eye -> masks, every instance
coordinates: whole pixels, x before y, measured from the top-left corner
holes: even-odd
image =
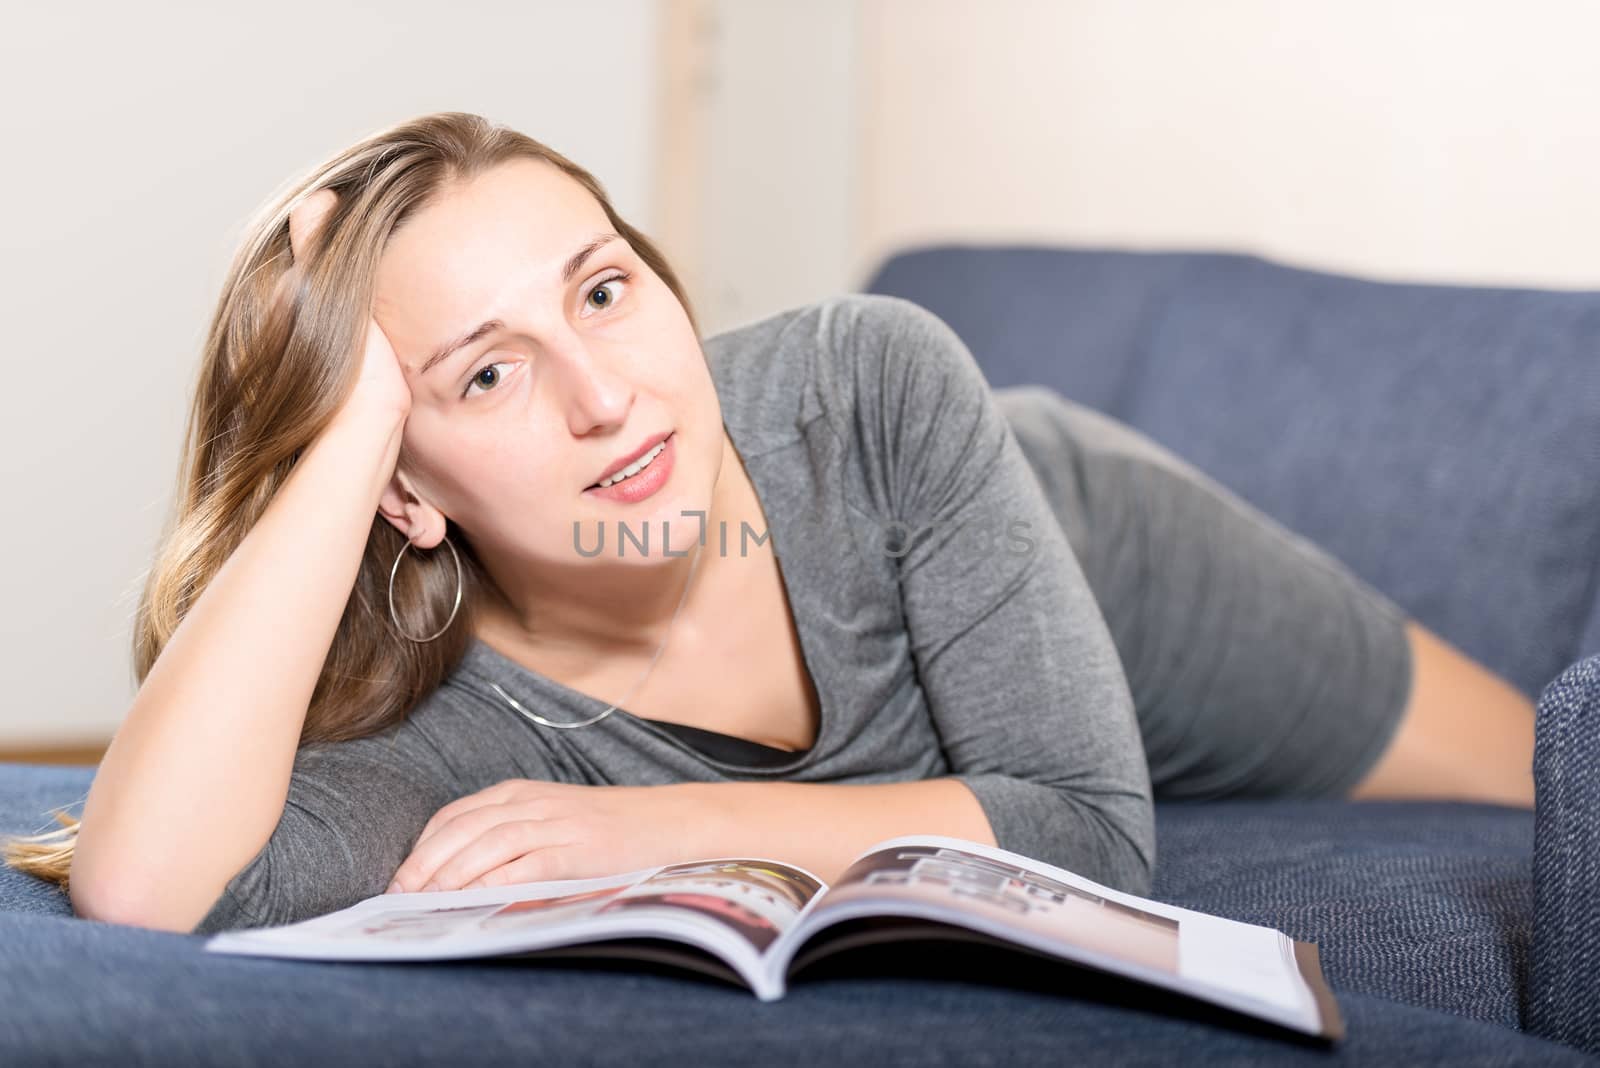
[[[618,283],[627,283],[631,278],[631,273],[620,270],[594,287],[588,295],[588,299],[609,292],[610,287]],[[616,303],[617,298],[613,296],[607,296],[604,302],[598,305],[591,305],[604,309]]]
[[[485,364],[472,374],[462,395],[463,398],[470,397],[473,385],[482,385],[481,376],[497,367],[505,365],[508,361],[495,361]],[[491,388],[501,379],[498,371],[490,384]]]

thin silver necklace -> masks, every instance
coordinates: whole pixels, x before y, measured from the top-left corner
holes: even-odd
[[[582,727],[597,722],[616,710],[621,702],[612,705],[604,711],[589,719],[572,723],[555,722],[525,708],[497,684],[491,682],[492,688],[518,713],[531,721],[544,726],[564,729]],[[685,602],[703,547],[703,540],[696,552],[677,607],[670,620],[661,644],[640,679],[624,699],[629,700],[644,683],[665,648],[673,626]]]

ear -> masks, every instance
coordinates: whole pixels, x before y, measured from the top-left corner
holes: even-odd
[[[380,497],[378,512],[413,543],[416,549],[430,549],[439,545],[444,539],[446,532],[446,516],[418,493],[407,474],[398,468]]]

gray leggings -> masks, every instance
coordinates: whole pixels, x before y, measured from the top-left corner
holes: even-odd
[[[1157,800],[1209,799],[1228,796],[1341,797],[1375,764],[1397,727],[1410,691],[1412,662],[1403,627],[1407,613],[1339,561],[1134,428],[1043,386],[1016,386],[993,391],[1073,548],[1119,652],[1136,707]]]

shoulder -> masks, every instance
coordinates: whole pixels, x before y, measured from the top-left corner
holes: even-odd
[[[464,753],[459,739],[472,737],[461,729],[470,712],[458,693],[447,683],[428,692],[401,716],[375,729],[348,737],[307,742],[297,750],[295,761],[295,789],[317,792],[348,788],[358,782],[380,778],[431,783],[452,791],[460,788],[462,766],[469,766],[471,753]]]
[[[776,446],[794,438],[813,419],[826,416],[842,434],[848,432],[862,406],[884,402],[908,387],[919,390],[944,381],[951,372],[977,374],[971,355],[951,327],[930,310],[910,300],[886,294],[843,293],[798,306],[706,338],[702,345],[721,399],[726,420],[741,427],[749,439]]]
[[[721,332],[706,339],[703,345],[709,361],[716,365],[750,364],[760,356],[825,353],[837,356],[868,352],[907,337],[954,334],[934,312],[909,299],[885,294],[843,293],[793,307],[744,325]],[[789,359],[790,366],[805,362]]]

